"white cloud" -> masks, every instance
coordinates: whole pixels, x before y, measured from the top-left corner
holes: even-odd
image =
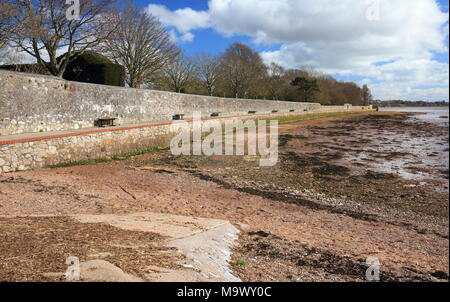
[[[162,24],[168,26],[173,27],[177,30],[172,29],[168,32],[174,42],[192,42],[196,36],[191,31],[196,29],[205,28],[210,26],[210,16],[208,12],[200,11],[196,11],[190,8],[185,8],[172,11],[168,10],[164,5],[150,4],[145,8],[148,12],[157,17]]]
[[[449,90],[449,64],[427,59],[418,59],[414,60],[408,59],[402,59],[379,66],[371,66],[368,68],[357,69],[349,71],[354,75],[361,76],[365,76],[369,78],[369,85],[375,93],[385,99],[400,99],[423,100],[430,100],[439,101],[444,99],[448,100]]]
[[[386,98],[393,96],[415,99],[426,98],[426,93],[430,93],[430,98],[448,99],[448,83],[449,65],[432,59],[435,53],[448,53],[448,14],[443,13],[435,0],[318,0],[209,0],[209,11],[195,11],[189,8],[172,11],[161,5],[150,5],[148,9],[166,25],[175,27],[182,35],[196,29],[211,27],[225,36],[244,35],[252,37],[255,43],[270,45],[275,43],[281,45],[278,50],[262,52],[262,57],[267,63],[276,62],[289,68],[311,65],[322,71],[334,74],[360,77],[371,83],[375,97]],[[368,20],[366,16],[369,8],[376,8],[379,2],[379,21]],[[192,41],[194,37],[189,35],[184,41]]]
[[[196,29],[208,27],[209,25],[210,16],[208,12],[191,10],[191,8],[186,8],[180,9],[173,11],[168,10],[165,6],[161,5],[151,4],[145,9],[150,13],[159,18],[160,22],[166,25],[174,26],[181,32],[187,32]]]
[[[191,42],[195,39],[195,35],[190,32],[183,33],[179,34],[176,30],[172,29],[171,28],[168,32],[171,39],[174,43],[185,42]]]
[[[194,40],[195,36],[195,35],[189,32],[186,33],[181,36],[181,40],[185,42],[192,42]]]

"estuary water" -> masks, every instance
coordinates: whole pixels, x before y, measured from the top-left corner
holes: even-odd
[[[412,121],[416,120],[421,121],[425,121],[437,124],[441,126],[448,126],[449,122],[449,107],[393,107],[381,108],[380,107],[380,111],[391,111],[402,112],[421,113],[411,118]]]
[[[448,191],[449,150],[449,107],[397,107],[393,108],[379,108],[382,112],[390,111],[414,113],[419,113],[410,116],[406,121],[417,125],[417,129],[426,130],[427,135],[405,135],[398,133],[395,135],[398,143],[395,149],[411,153],[414,157],[414,161],[406,160],[408,157],[402,158],[395,161],[379,163],[376,168],[389,172],[393,172],[393,170],[405,178],[410,179],[432,179],[441,181],[440,188]]]

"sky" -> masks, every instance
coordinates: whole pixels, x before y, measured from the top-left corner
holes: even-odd
[[[193,55],[199,52],[218,54],[225,51],[232,42],[244,42],[260,53],[266,63],[276,62],[286,68],[312,67],[343,81],[353,81],[360,85],[368,84],[375,98],[384,100],[397,99],[438,101],[449,100],[449,44],[448,35],[449,29],[448,0],[181,0],[138,0],[141,7],[157,17],[164,24],[174,40],[187,55]]]

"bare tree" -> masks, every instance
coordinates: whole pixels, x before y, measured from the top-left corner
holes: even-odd
[[[196,74],[201,85],[201,86],[207,90],[209,96],[213,96],[217,86],[221,73],[220,58],[204,53],[200,53],[195,59]]]
[[[257,81],[262,80],[266,74],[267,68],[264,64],[259,54],[244,44],[242,43],[234,43],[226,51],[222,58],[222,73],[227,87],[233,97],[248,97],[253,87],[258,85],[254,85]]]
[[[12,31],[13,31],[12,22],[14,14],[15,14],[14,7],[8,3],[1,0],[0,5],[0,50],[6,47],[9,41],[9,37]]]
[[[268,75],[265,81],[264,82],[265,89],[267,92],[268,97],[273,100],[279,100],[281,92],[284,82],[283,77],[285,73],[285,71],[283,67],[273,62],[269,65],[268,70]]]
[[[10,38],[12,45],[19,48],[36,59],[38,64],[46,68],[53,75],[61,77],[70,62],[74,60],[86,50],[97,45],[109,36],[113,30],[109,25],[108,21],[114,8],[115,0],[101,0],[79,1],[79,15],[74,13],[74,18],[69,18],[68,11],[70,7],[65,0],[2,0],[14,8],[17,12],[14,18],[13,25],[15,29]],[[59,56],[62,51],[66,52]]]
[[[232,64],[229,64],[228,60],[223,62],[222,66],[222,70],[223,82],[226,87],[227,93],[233,97],[237,98],[244,95],[247,91],[249,87],[248,78],[246,74],[245,66],[241,63],[237,61]]]
[[[169,34],[156,18],[139,7],[130,2],[124,11],[117,14],[112,20],[112,26],[119,25],[109,37],[100,44],[99,49],[116,62],[124,66],[127,72],[127,84],[131,87],[138,88],[145,83],[151,82],[154,78],[155,74],[168,64],[170,64],[179,53],[179,49],[172,41]]]
[[[181,55],[179,55],[174,62],[168,65],[162,69],[162,78],[161,80],[165,86],[166,86],[172,91],[181,93],[185,91],[189,83],[193,80],[195,72],[195,67],[191,60]]]

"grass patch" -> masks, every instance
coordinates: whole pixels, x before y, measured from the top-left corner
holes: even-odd
[[[278,119],[278,123],[281,124],[291,123],[301,121],[317,119],[322,118],[338,117],[341,116],[352,115],[360,113],[362,112],[359,112],[354,111],[352,112],[339,112],[321,113],[304,115],[298,116],[286,117]]]
[[[55,164],[57,165],[49,165],[45,167],[49,168],[59,168],[75,166],[86,165],[98,163],[102,163],[111,161],[111,159],[101,158],[103,159],[97,159],[83,160],[74,162]]]
[[[236,264],[239,266],[247,266],[249,264],[248,261],[242,258],[240,258],[236,260]]]
[[[84,160],[72,162],[56,164],[54,165],[49,165],[45,167],[49,168],[60,168],[76,166],[87,165],[99,163],[104,163],[114,161],[124,160],[131,157],[142,155],[155,152],[167,148],[163,146],[157,146],[148,149],[144,149],[139,151],[133,152],[122,153],[122,154],[115,155],[109,158],[104,158]]]
[[[157,146],[151,148],[138,151],[134,152],[123,153],[112,157],[112,160],[122,160],[131,157],[142,155],[155,152],[164,149],[168,147],[162,146]]]

